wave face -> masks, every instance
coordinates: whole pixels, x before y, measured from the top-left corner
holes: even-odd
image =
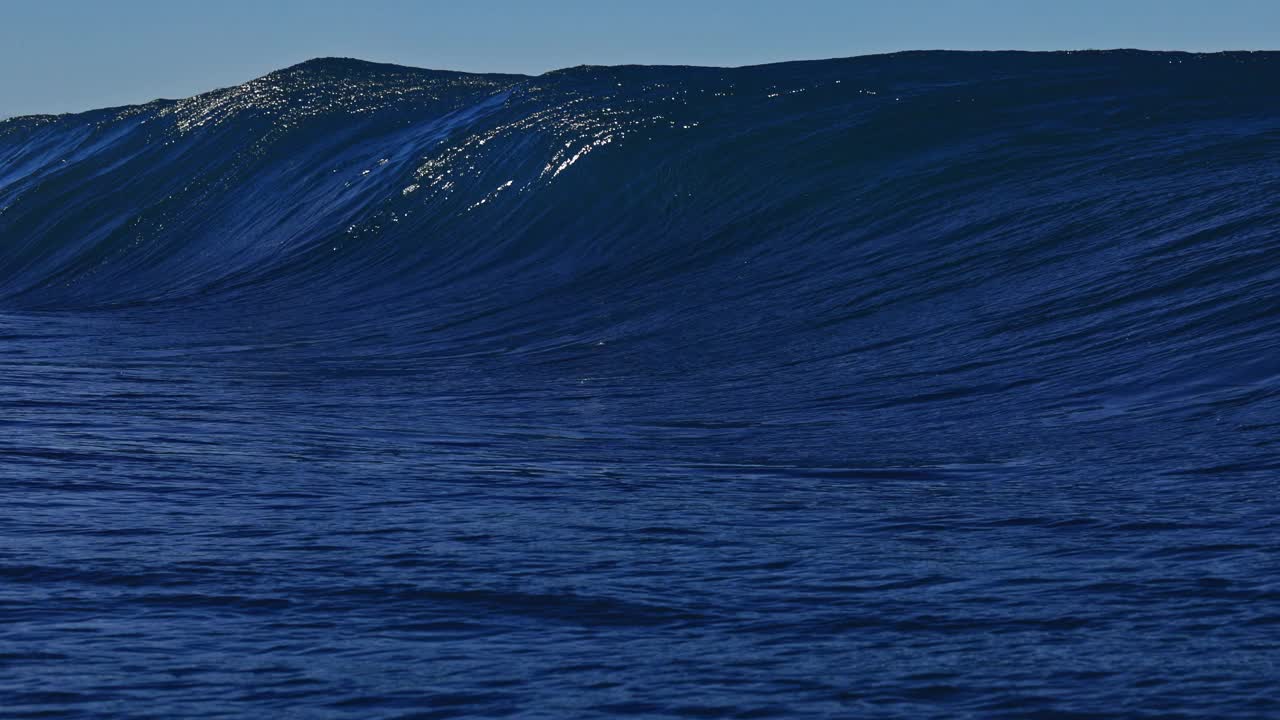
[[[1273,685],[1280,560],[1280,410],[1280,54],[1070,53],[917,53],[742,68],[578,67],[536,77],[450,73],[335,59],[317,60],[191,99],[0,123],[0,476],[7,488],[0,567],[0,689],[20,715],[138,711],[250,717],[285,709],[312,717],[545,713],[551,716],[1107,716],[1116,713],[1257,717],[1280,712]]]

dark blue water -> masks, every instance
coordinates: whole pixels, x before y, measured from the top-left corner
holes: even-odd
[[[722,717],[1280,717],[1280,54],[921,53],[746,68],[578,67],[537,77],[455,74],[324,59],[191,99],[0,124],[0,716],[169,718]]]

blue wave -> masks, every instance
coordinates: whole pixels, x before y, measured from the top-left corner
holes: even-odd
[[[279,338],[322,342],[373,357],[419,353],[448,356],[523,354],[653,374],[720,370],[788,388],[778,411],[893,413],[892,426],[940,406],[975,407],[982,417],[1004,398],[1089,425],[1111,413],[1204,413],[1223,404],[1239,409],[1273,398],[1280,366],[1268,353],[1277,329],[1274,169],[1276,57],[1258,53],[1199,55],[1115,51],[1072,53],[920,53],[730,69],[670,67],[578,67],[537,77],[448,73],[337,59],[316,60],[198,97],[76,115],[10,119],[0,133],[0,297],[5,308],[57,310],[155,306],[201,316],[262,316]],[[781,397],[753,398],[713,415],[742,421]]]
[[[0,577],[46,606],[0,604],[16,658],[35,667],[7,686],[31,713],[161,695],[176,714],[261,715],[268,708],[360,707],[378,714],[433,707],[495,715],[582,698],[581,714],[831,715],[878,707],[916,717],[1165,712],[1242,718],[1270,712],[1266,630],[1277,618],[1274,583],[1280,320],[1280,54],[1111,52],[914,53],[739,68],[575,67],[535,77],[438,72],[343,59],[319,59],[190,99],[0,122],[0,398],[9,413],[0,447],[14,533]],[[120,617],[178,639],[197,632],[190,666],[247,652],[271,659],[282,686],[308,681],[293,705],[267,693],[190,706],[190,697],[224,698],[219,673],[173,683],[159,657],[56,632],[86,618]],[[82,681],[51,689],[39,671],[44,658],[86,658]],[[556,680],[511,679],[513,647],[523,660]],[[119,666],[162,679],[142,690],[111,674]],[[301,657],[349,659],[354,674]],[[214,639],[210,617],[243,643]]]

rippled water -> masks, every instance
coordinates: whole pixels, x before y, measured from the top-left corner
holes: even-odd
[[[537,77],[449,74],[331,58],[188,100],[0,122],[0,717],[27,717],[1235,717],[1280,716],[1280,447],[1280,239],[1280,55],[920,53],[734,69],[578,67]]]

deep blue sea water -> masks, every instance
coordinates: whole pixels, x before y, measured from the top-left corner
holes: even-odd
[[[1115,53],[918,53],[743,68],[578,67],[536,77],[447,73],[328,58],[190,99],[0,124],[0,718],[436,718],[459,717],[1277,718],[1280,706],[1280,54]]]

